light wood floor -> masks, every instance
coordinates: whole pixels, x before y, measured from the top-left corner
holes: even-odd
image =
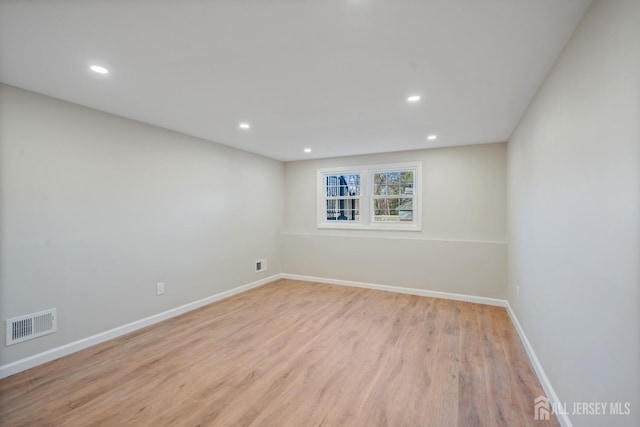
[[[545,423],[533,420],[533,400],[543,393],[504,309],[490,306],[299,281],[281,280],[18,374],[0,381],[0,425],[5,426],[210,426],[498,426],[557,425],[555,420]]]

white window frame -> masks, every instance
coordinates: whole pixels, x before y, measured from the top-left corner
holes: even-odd
[[[317,170],[317,229],[345,229],[422,231],[422,203],[421,199],[422,187],[422,162],[408,162],[404,163],[330,168],[322,168]],[[374,222],[373,200],[374,196],[374,185],[373,174],[381,172],[397,172],[410,171],[414,172],[413,211],[413,222]],[[349,175],[353,174],[360,174],[360,221],[344,221],[326,220],[326,194],[325,177],[329,175]]]
[[[332,228],[336,229],[347,228],[361,228],[364,221],[363,214],[363,204],[368,203],[365,196],[367,179],[367,171],[360,167],[349,168],[351,167],[341,167],[339,168],[327,168],[318,170],[318,185],[317,202],[318,214],[317,218],[318,224],[318,228]],[[329,198],[325,195],[326,187],[325,185],[326,177],[332,175],[360,175],[360,189],[359,204],[360,208],[359,221],[346,221],[326,220],[325,214],[326,212],[326,202]],[[348,200],[351,197],[343,197]]]

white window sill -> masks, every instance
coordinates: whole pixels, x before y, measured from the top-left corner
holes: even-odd
[[[342,224],[322,223],[317,226],[318,229],[338,229],[357,230],[396,231],[420,231],[422,230],[420,226],[416,224],[399,225],[397,224],[372,225],[352,224]]]

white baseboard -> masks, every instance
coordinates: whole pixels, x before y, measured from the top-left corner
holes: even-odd
[[[550,403],[560,401],[534,351],[514,312],[506,300],[460,294],[385,285],[284,273],[275,275],[213,295],[119,327],[19,360],[15,362],[0,366],[0,379],[73,353],[159,322],[179,315],[206,305],[272,282],[281,278],[371,289],[399,293],[461,301],[496,306],[505,307],[520,338],[536,374]],[[559,414],[555,416],[563,427],[573,427],[567,414]]]
[[[344,286],[348,286],[378,290],[399,293],[421,296],[454,300],[462,301],[494,306],[507,307],[507,300],[484,297],[444,292],[402,287],[352,281],[317,277],[293,274],[283,273],[280,277],[288,279],[331,284]]]
[[[425,290],[359,282],[283,273],[280,277],[288,279],[358,287],[400,293],[422,296],[455,300],[495,306],[505,307],[514,326],[522,342],[530,361],[548,399],[550,404],[560,401],[547,376],[518,320],[510,306],[507,300],[451,293]],[[561,426],[566,427],[572,427],[572,424],[567,414],[555,414]],[[531,406],[533,411],[533,401]]]
[[[1,366],[0,367],[0,379],[62,357],[142,328],[179,315],[206,305],[266,284],[282,278],[282,274],[278,274],[216,294],[209,297],[186,304],[112,329],[35,355]]]
[[[507,302],[506,308],[510,318],[522,342],[526,352],[548,400],[550,405],[553,403],[559,403],[560,401],[556,393],[544,371],[540,362],[523,329],[511,307]],[[561,426],[566,427],[572,427],[572,424],[567,414],[562,413],[560,414],[555,414]],[[533,402],[531,403],[531,408],[534,409]]]
[[[514,326],[522,342],[530,361],[548,399],[550,404],[556,402],[560,401],[548,378],[515,314],[509,304],[507,300],[443,292],[376,284],[301,275],[283,273],[280,277],[288,279],[323,283],[372,289],[400,293],[422,296],[455,300],[476,303],[495,306],[505,307]],[[572,427],[572,424],[567,414],[555,414],[561,426],[566,427]],[[533,401],[532,406],[533,411]]]
[[[25,370],[76,352],[145,327],[187,312],[211,303],[269,283],[282,278],[312,282],[318,282],[337,285],[357,287],[399,293],[462,301],[504,307],[509,307],[506,300],[459,294],[377,284],[282,273],[273,275],[269,277],[178,307],[112,329],[8,364],[0,366],[0,378],[4,378]]]

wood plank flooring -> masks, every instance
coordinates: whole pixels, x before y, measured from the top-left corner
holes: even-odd
[[[280,280],[7,378],[0,381],[0,425],[5,426],[420,426],[530,426],[558,425],[555,418],[548,422],[533,421],[533,400],[543,392],[529,364],[521,344],[504,308],[370,290],[288,280]]]

